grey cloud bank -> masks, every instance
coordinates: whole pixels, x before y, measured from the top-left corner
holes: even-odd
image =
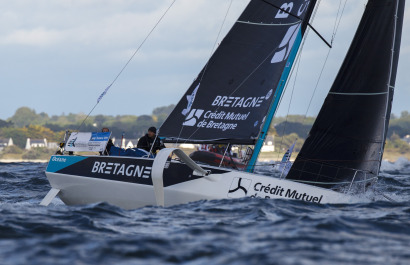
[[[104,0],[59,1],[43,0],[38,1],[19,0],[15,1],[0,1],[0,57],[1,89],[6,97],[0,106],[0,119],[11,117],[18,107],[25,106],[50,114],[89,112],[100,94],[111,82],[171,2],[167,0],[150,1]],[[211,50],[230,0],[177,0],[167,15],[92,114],[116,115],[121,114],[149,114],[154,107],[176,103],[209,58]],[[329,49],[311,31],[304,46],[296,82],[293,74],[278,115],[286,115],[291,89],[295,88],[295,95],[292,100],[291,113],[304,114],[308,105],[307,98],[311,97]],[[344,57],[360,19],[366,1],[348,1],[327,63],[308,114],[316,115]],[[410,36],[405,32],[410,32],[410,9],[407,5],[403,31],[402,46],[393,110],[396,114],[409,109],[407,101],[410,97],[410,76],[406,73],[410,66]],[[323,0],[320,5],[313,25],[330,41],[340,1]],[[234,0],[221,36],[225,35],[249,0]]]

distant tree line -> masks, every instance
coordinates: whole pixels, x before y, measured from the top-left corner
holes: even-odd
[[[150,126],[160,127],[170,113],[173,109],[175,105],[160,107],[154,109],[151,115],[119,115],[115,116],[105,115],[97,115],[88,117],[85,123],[80,127],[86,116],[84,113],[76,114],[71,113],[67,114],[57,115],[50,116],[44,112],[37,114],[35,110],[25,107],[18,108],[14,115],[5,121],[0,119],[0,138],[12,138],[15,145],[21,148],[25,148],[26,138],[39,139],[45,138],[49,141],[54,141],[58,142],[62,140],[66,130],[73,131],[77,130],[84,131],[99,131],[104,127],[108,127],[112,133],[113,137],[120,138],[124,132],[125,137],[129,139],[134,138],[138,138],[145,134]]]
[[[300,138],[305,139],[307,136],[314,122],[315,117],[305,117],[301,115],[290,115],[287,119],[283,117],[274,118],[271,128],[278,136],[288,135],[292,133],[296,133]],[[397,117],[393,114],[392,114],[389,125],[387,136],[387,138],[391,138],[393,134],[401,138],[405,137],[405,136],[410,134],[410,113],[407,111],[403,111],[400,117]]]
[[[155,108],[150,115],[119,115],[115,116],[105,115],[97,115],[88,117],[84,125],[80,128],[79,127],[87,115],[82,113],[76,114],[71,113],[51,116],[43,112],[38,114],[33,110],[27,107],[22,107],[16,110],[15,114],[7,120],[0,120],[0,138],[13,138],[14,144],[21,148],[25,148],[26,138],[46,138],[49,142],[52,141],[58,142],[62,140],[66,130],[74,131],[79,129],[82,131],[99,131],[104,127],[108,127],[116,138],[121,138],[123,133],[127,139],[138,138],[145,134],[148,128],[152,126],[159,128],[174,108],[175,104],[161,107]],[[302,115],[290,115],[287,117],[275,117],[270,128],[270,135],[276,136],[274,142],[277,149],[286,149],[297,139],[296,152],[300,149],[316,117],[306,117]],[[410,113],[404,110],[399,118],[392,115],[388,132],[388,137],[390,141],[388,146],[392,148],[401,148],[402,151],[407,150],[405,145],[401,145],[400,138],[410,134]]]

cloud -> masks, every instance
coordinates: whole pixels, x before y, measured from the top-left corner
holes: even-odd
[[[15,100],[3,103],[0,107],[1,118],[10,117],[17,108],[23,105],[52,114],[59,114],[63,112],[87,112],[89,107],[129,59],[173,0],[31,0],[0,1],[0,70],[2,74],[2,85]],[[95,114],[102,113],[115,115],[125,113],[141,114],[148,113],[156,106],[176,103],[207,61],[211,52],[230,0],[177,0],[174,5],[155,30],[104,99]],[[365,0],[347,2],[327,65],[318,91],[327,91],[347,51],[364,9]],[[314,87],[327,52],[326,45],[310,30],[302,55],[302,62],[298,76],[297,86],[301,87],[299,95],[303,98],[310,97],[310,90],[302,89]],[[331,40],[339,1],[322,1],[312,25],[328,40]],[[401,70],[409,68],[410,44],[409,26],[410,22],[410,8],[407,7],[403,30],[402,49],[400,61]],[[223,38],[250,0],[234,0],[218,42]],[[74,95],[79,95],[75,104],[59,104],[61,96],[68,92]],[[405,76],[401,75],[397,81],[410,87]],[[298,113],[304,112],[304,107],[300,103],[294,111]],[[136,104],[139,95],[148,99]],[[397,97],[406,98],[401,91],[397,91]],[[152,99],[152,91],[157,91],[158,96]],[[45,103],[42,95],[48,95]],[[28,97],[20,97],[23,92]]]
[[[91,0],[71,1],[67,0],[53,1],[40,0],[35,3],[27,0],[4,3],[0,3],[0,13],[3,17],[0,21],[0,44],[7,45],[41,45],[46,46],[64,44],[107,46],[107,47],[120,46],[124,47],[128,46],[135,47],[141,39],[145,37],[172,1],[128,1],[124,0],[114,1],[107,0],[103,1]],[[214,5],[222,6],[219,1],[211,0],[212,1],[198,0],[194,4],[187,0],[181,0],[176,2],[151,38],[169,42],[173,40],[178,34],[183,34],[187,42],[194,42],[198,35],[202,34],[205,38],[212,35],[206,33],[218,26],[222,19],[225,9],[215,10]],[[199,18],[198,13],[207,14],[207,18],[215,16],[216,20],[210,20],[205,17]],[[246,3],[246,1],[237,1],[233,8],[237,10],[238,2]]]
[[[43,28],[37,28],[29,30],[18,30],[14,31],[8,35],[0,38],[0,44],[16,45],[14,44],[21,45],[32,45],[39,46],[52,45],[57,43],[62,40],[62,36],[61,32],[54,30],[47,30]]]

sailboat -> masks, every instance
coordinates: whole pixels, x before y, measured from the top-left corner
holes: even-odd
[[[236,145],[240,144],[255,146],[244,171],[234,169],[198,164],[178,148],[164,148],[153,158],[97,155],[93,156],[60,154],[52,156],[46,170],[46,174],[52,188],[40,204],[48,205],[57,194],[63,202],[69,205],[86,204],[104,201],[127,209],[131,209],[150,205],[167,206],[201,200],[253,197],[300,200],[315,203],[355,203],[361,199],[354,191],[365,189],[375,181],[379,173],[391,108],[399,54],[405,0],[369,0],[350,48],[330,91],[304,145],[285,179],[281,179],[254,173],[255,164],[281,97],[290,72],[316,6],[316,1],[295,0],[291,2],[276,0],[251,0],[245,9],[197,77],[161,127],[158,134],[165,142]],[[91,139],[98,139],[98,135],[91,135]]]

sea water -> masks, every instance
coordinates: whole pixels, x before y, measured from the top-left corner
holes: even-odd
[[[300,201],[255,199],[247,198],[232,200],[201,201],[167,208],[147,207],[135,210],[126,210],[104,203],[80,206],[67,206],[55,198],[49,207],[38,206],[41,200],[51,188],[44,173],[47,164],[31,163],[0,163],[0,264],[410,264],[410,162],[400,158],[396,163],[382,162],[382,176],[375,188],[378,194],[383,194],[395,201],[387,201],[382,195],[374,196],[375,200],[351,205],[319,205]],[[267,175],[273,171],[270,165],[263,165],[259,170]]]

